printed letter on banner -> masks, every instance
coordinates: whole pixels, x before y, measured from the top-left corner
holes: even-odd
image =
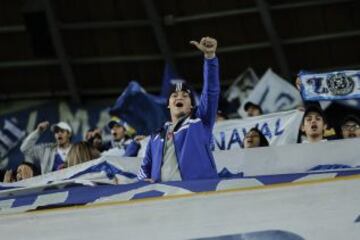
[[[333,72],[312,74],[308,73],[300,73],[299,77],[301,81],[301,93],[304,100],[312,101],[325,100],[339,100],[360,98],[360,71],[350,70],[352,71],[339,71]]]

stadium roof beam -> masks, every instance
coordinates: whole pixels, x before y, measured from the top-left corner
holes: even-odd
[[[105,64],[112,63],[123,63],[147,61],[158,61],[163,60],[163,56],[160,54],[148,54],[144,55],[119,56],[101,57],[94,57],[78,58],[69,60],[71,64],[76,65]],[[360,30],[353,31],[347,31],[335,33],[316,35],[304,37],[285,39],[281,40],[283,45],[295,45],[305,43],[317,42],[327,40],[332,40],[341,39],[360,36]],[[31,67],[37,67],[56,66],[60,63],[58,59],[46,59],[44,60],[11,61],[6,61],[0,62],[0,69],[12,68]],[[219,47],[217,51],[219,53],[227,53],[245,51],[258,49],[271,48],[271,42],[258,42],[254,43],[239,45],[229,46],[223,47]],[[176,59],[187,58],[196,57],[202,55],[197,51],[188,51],[186,52],[180,52],[174,55]]]
[[[111,29],[115,28],[138,27],[149,26],[151,25],[150,21],[142,19],[135,20],[115,21],[93,22],[65,23],[59,23],[59,29],[64,30],[76,30],[99,29]],[[205,20],[215,18],[220,18],[224,17],[241,15],[245,14],[256,13],[259,11],[257,7],[250,7],[246,8],[236,9],[208,13],[191,15],[187,16],[175,17],[172,15],[168,15],[164,17],[163,21],[165,25],[173,25],[177,23],[196,21],[201,20]],[[317,0],[319,1],[314,1],[296,2],[274,5],[269,6],[271,10],[286,10],[307,7],[321,6],[328,5],[354,2],[357,0]],[[26,30],[24,25],[15,25],[11,26],[0,26],[0,33],[14,33],[25,32]]]
[[[111,29],[118,28],[135,27],[139,27],[150,26],[151,22],[147,20],[144,20],[141,19],[137,20],[132,20],[116,21],[96,22],[88,22],[68,23],[63,23],[59,24],[59,28],[62,30],[78,30],[99,29]]]
[[[290,72],[289,68],[284,49],[281,43],[280,37],[279,37],[274,25],[273,22],[269,8],[269,6],[266,0],[256,0],[256,3],[258,7],[260,14],[261,19],[271,43],[272,48],[275,55],[276,60],[280,68],[282,75],[288,79],[290,79]]]
[[[70,65],[62,39],[61,33],[58,27],[56,17],[51,5],[51,0],[43,0],[44,8],[45,6],[46,17],[49,27],[51,37],[60,66],[64,77],[67,83],[68,88],[71,94],[72,101],[80,105],[81,100],[78,92],[74,75],[71,65]]]
[[[164,29],[162,25],[162,20],[160,17],[152,0],[142,0],[142,2],[144,6],[149,19],[150,19],[151,23],[155,36],[159,48],[167,65],[168,63],[172,69],[176,74],[177,72],[177,68],[174,60],[174,56],[172,52],[165,33]]]
[[[77,31],[83,30],[112,29],[123,28],[132,27],[130,28],[136,27],[140,27],[149,26],[151,25],[150,21],[146,20],[139,19],[137,20],[111,21],[105,21],[101,22],[97,21],[89,22],[66,23],[58,23],[58,27],[60,30]],[[25,26],[23,25],[13,25],[11,26],[1,26],[0,29],[0,33],[16,33],[25,32],[26,30]]]
[[[29,100],[40,99],[57,98],[70,97],[71,93],[67,90],[61,91],[40,91],[34,92],[12,93],[8,94],[0,93],[0,100],[4,101],[19,100]],[[112,97],[117,96],[126,88],[104,88],[100,89],[96,88],[97,89],[81,89],[79,93],[82,97],[94,97],[99,96]],[[161,90],[161,86],[144,86],[147,92],[151,93],[160,92]],[[233,79],[229,79],[221,81],[221,86],[229,86],[233,81]],[[196,89],[201,89],[203,83],[195,83],[191,85]]]
[[[25,25],[14,25],[10,26],[4,26],[0,27],[0,33],[14,33],[25,32],[26,30]]]
[[[46,91],[34,92],[18,93],[14,93],[6,94],[0,93],[0,101],[24,100],[47,99],[57,97],[57,98],[70,97],[71,93],[67,90],[63,91]],[[104,88],[102,89],[83,89],[79,92],[82,97],[91,97],[100,96],[111,97],[118,96],[120,91],[121,93],[125,88]],[[349,70],[356,69],[360,68],[360,63],[357,64],[342,66],[333,66],[324,68],[312,69],[310,70],[315,71],[331,71],[340,69],[345,70]],[[161,87],[159,86],[144,86],[148,92],[159,92]],[[221,86],[228,87],[233,83],[234,79],[230,79],[221,81]],[[194,83],[193,85],[195,89],[201,89],[202,85],[201,83]]]
[[[172,15],[165,16],[165,25],[173,25],[177,23],[188,22],[218,18],[248,14],[260,12],[259,11],[258,7],[250,7],[246,8],[236,9],[200,14],[196,14],[187,16],[175,17]],[[328,5],[342,3],[355,2],[355,0],[320,0],[316,1],[312,1],[298,2],[289,3],[274,5],[269,6],[270,10],[286,10],[305,7],[310,7]]]

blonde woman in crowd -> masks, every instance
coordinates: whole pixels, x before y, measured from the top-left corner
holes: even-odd
[[[89,161],[100,157],[100,152],[88,143],[84,141],[81,141],[81,142],[73,144],[68,154],[67,160],[65,166],[63,167],[70,167]]]

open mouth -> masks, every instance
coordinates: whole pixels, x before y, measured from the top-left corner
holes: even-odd
[[[174,105],[177,107],[183,107],[184,104],[182,102],[178,102]]]
[[[313,125],[312,124],[311,129],[315,131],[316,129],[317,131],[318,127],[317,125]]]

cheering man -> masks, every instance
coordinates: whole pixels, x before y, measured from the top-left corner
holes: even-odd
[[[168,107],[170,111],[171,121],[166,123],[157,133],[152,135],[147,147],[146,153],[137,178],[152,182],[218,178],[216,168],[210,147],[212,132],[216,116],[220,91],[219,82],[219,67],[218,60],[215,54],[217,46],[217,41],[209,37],[203,37],[200,42],[193,41],[189,42],[204,54],[204,66],[203,70],[204,78],[204,84],[198,108],[195,104],[193,93],[189,87],[183,83],[179,83],[173,86],[168,99]]]

